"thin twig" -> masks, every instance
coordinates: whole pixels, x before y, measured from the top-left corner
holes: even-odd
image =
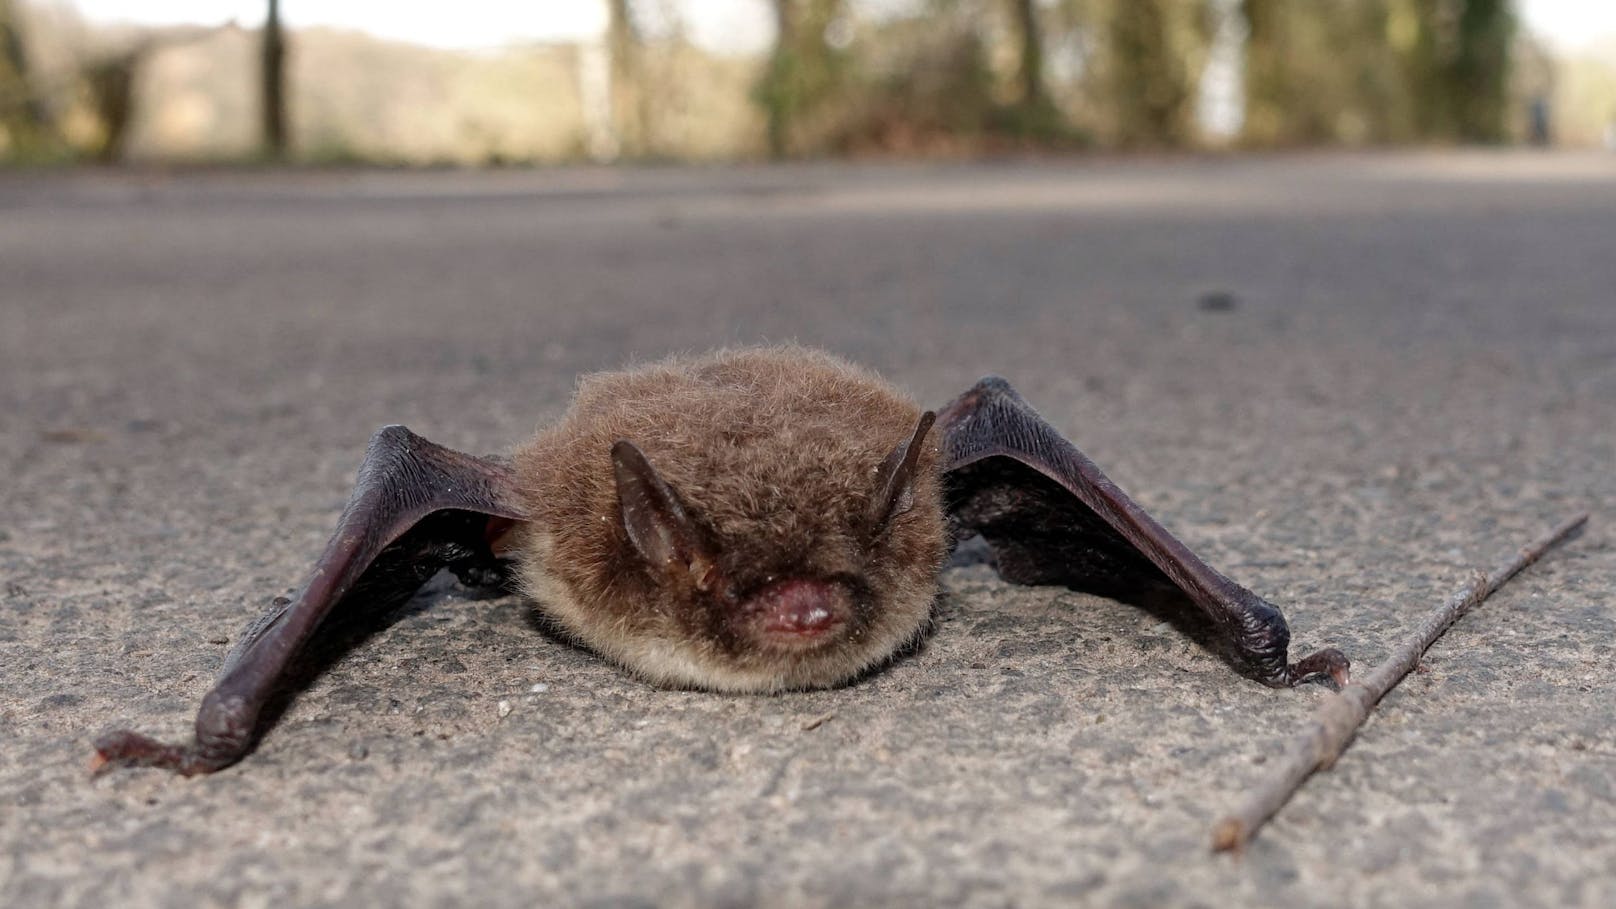
[[[826,722],[836,717],[836,712],[827,712],[803,723],[800,727],[802,731],[811,731],[818,728]]]
[[[1478,572],[1474,580],[1426,617],[1413,634],[1367,675],[1324,700],[1302,733],[1291,740],[1275,773],[1249,794],[1236,810],[1219,821],[1213,828],[1212,846],[1215,851],[1240,851],[1316,769],[1328,769],[1339,757],[1377,702],[1415,668],[1423,654],[1452,624],[1519,572],[1583,525],[1589,516],[1581,513],[1500,562],[1489,573]]]

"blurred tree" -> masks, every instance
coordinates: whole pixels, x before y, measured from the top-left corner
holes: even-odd
[[[1244,132],[1247,139],[1258,144],[1289,144],[1321,140],[1328,127],[1300,114],[1297,108],[1298,96],[1305,95],[1297,73],[1292,72],[1297,66],[1295,26],[1291,20],[1292,5],[1285,0],[1243,0],[1241,10],[1247,29],[1244,72],[1245,106]]]
[[[141,33],[131,41],[126,40],[121,47],[100,52],[81,65],[81,77],[86,88],[92,112],[100,127],[98,137],[88,150],[92,159],[101,164],[115,164],[123,159],[130,127],[139,109],[137,89],[143,72],[153,58],[162,51],[206,40],[220,30],[214,27],[175,26]]]
[[[1514,21],[1510,0],[1398,0],[1394,10],[1401,20],[1393,38],[1404,59],[1404,71],[1413,103],[1417,137],[1425,140],[1485,142],[1501,141],[1507,134]]]
[[[1015,118],[1014,110],[1003,109],[988,58],[983,20],[986,10],[1003,12],[1003,0],[931,0],[910,16],[872,17],[855,30],[844,20],[832,29],[841,47],[835,89],[825,103],[800,118],[792,140],[801,148],[843,154],[923,154],[954,153],[979,147],[984,134],[997,127],[993,120],[1004,119],[1006,128]]]
[[[643,37],[635,20],[631,0],[608,0],[609,15],[608,42],[611,60],[613,119],[622,150],[632,157],[643,157],[652,153],[652,116],[649,88],[645,79]]]
[[[129,127],[135,111],[134,90],[138,73],[156,45],[147,38],[126,48],[99,56],[84,65],[83,74],[93,109],[101,127],[99,140],[91,151],[92,158],[99,164],[114,164],[122,159]]]
[[[1411,139],[1416,131],[1404,60],[1393,47],[1393,37],[1408,26],[1396,7],[1407,0],[1339,0],[1326,4],[1300,3],[1290,0],[1242,0],[1241,9],[1247,28],[1244,81],[1246,114],[1243,135],[1248,144],[1277,145],[1384,142]]]
[[[1334,0],[1328,4],[1295,0],[1242,0],[1241,8],[1248,30],[1245,61],[1246,141],[1262,145],[1429,141],[1499,141],[1507,136],[1514,27],[1509,0]]]
[[[1043,40],[1035,0],[1008,0],[1019,39],[1018,78],[1018,104],[1025,110],[1032,111],[1047,108],[1050,102],[1044,76]]]
[[[765,109],[768,151],[771,157],[782,158],[787,154],[792,99],[789,82],[791,75],[795,26],[792,0],[772,0],[776,29],[775,43],[767,69],[756,91],[757,98]]]
[[[58,143],[57,131],[51,111],[37,92],[34,86],[22,24],[16,7],[12,0],[0,0],[0,133],[0,150],[14,157],[35,154]]]
[[[1457,34],[1451,60],[1446,69],[1447,93],[1455,125],[1456,139],[1469,142],[1500,142],[1507,138],[1511,55],[1515,26],[1510,0],[1467,0],[1460,5],[1457,18]]]
[[[843,15],[844,0],[772,0],[777,32],[773,51],[755,96],[765,111],[768,149],[771,157],[782,158],[795,152],[797,121],[827,103],[841,87],[846,75],[847,55],[827,41],[826,30]]]
[[[1195,136],[1194,112],[1200,73],[1206,58],[1213,23],[1204,0],[1110,0],[1103,14],[1104,25],[1100,43],[1104,105],[1110,113],[1112,140],[1122,147],[1180,147],[1192,144]]]
[[[992,119],[1003,129],[1020,138],[1048,141],[1072,140],[1076,137],[1051,95],[1045,72],[1045,37],[1036,0],[1009,0],[1009,13],[1017,47],[1014,104]]]
[[[261,56],[261,90],[263,147],[268,156],[278,159],[285,156],[288,145],[285,83],[285,45],[278,0],[269,0],[262,41]]]

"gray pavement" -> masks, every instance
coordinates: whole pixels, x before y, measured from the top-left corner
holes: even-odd
[[[0,175],[0,839],[0,905],[1155,906],[1616,905],[1616,698],[1611,679],[1616,583],[1616,157],[1432,154],[1216,160],[660,171],[36,174]],[[1240,862],[1208,854],[1209,824],[1257,780],[1321,694],[1252,684],[1151,612],[1065,590],[1009,587],[979,563],[949,569],[925,648],[851,688],[771,698],[658,691],[541,632],[519,597],[477,598],[442,580],[312,681],[253,755],[224,773],[187,780],[148,770],[88,778],[89,739],[119,725],[179,738],[234,635],[302,575],[332,527],[369,432],[392,421],[464,450],[505,450],[562,410],[576,374],[675,351],[785,338],[821,345],[876,367],[927,402],[943,402],[985,372],[999,372],[1213,564],[1286,607],[1299,649],[1336,644],[1365,666],[1477,566],[1579,508],[1594,512],[1588,532],[1507,587],[1445,636],[1419,672],[1387,699],[1334,772],[1315,778]]]

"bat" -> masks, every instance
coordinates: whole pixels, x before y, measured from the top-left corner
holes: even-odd
[[[166,744],[125,729],[95,740],[95,767],[144,765],[191,775],[228,767],[256,747],[265,706],[285,684],[294,658],[335,619],[403,603],[442,568],[472,587],[515,587],[574,640],[653,684],[731,692],[766,692],[838,686],[891,659],[926,629],[944,562],[958,541],[984,538],[1000,575],[1010,582],[1116,592],[1168,590],[1197,608],[1242,674],[1280,688],[1316,679],[1345,685],[1349,660],[1333,648],[1288,663],[1289,629],[1279,609],[1210,567],[1158,523],[1032,409],[1003,378],[987,377],[938,412],[925,411],[875,374],[824,353],[793,346],[732,350],[584,377],[566,414],[506,457],[477,457],[442,447],[395,425],[374,434],[335,532],[295,598],[278,598],[238,641],[200,705],[192,743]]]

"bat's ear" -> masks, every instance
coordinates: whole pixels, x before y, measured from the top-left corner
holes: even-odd
[[[925,411],[920,417],[910,438],[899,443],[884,460],[877,470],[875,494],[871,501],[867,518],[870,540],[880,536],[894,516],[908,510],[913,501],[912,483],[915,466],[923,449],[923,440],[935,420],[935,412]]]
[[[716,563],[695,524],[672,489],[655,470],[637,446],[626,440],[618,440],[611,449],[623,525],[634,547],[654,570],[664,576],[687,575],[699,590],[710,590],[717,582]]]

